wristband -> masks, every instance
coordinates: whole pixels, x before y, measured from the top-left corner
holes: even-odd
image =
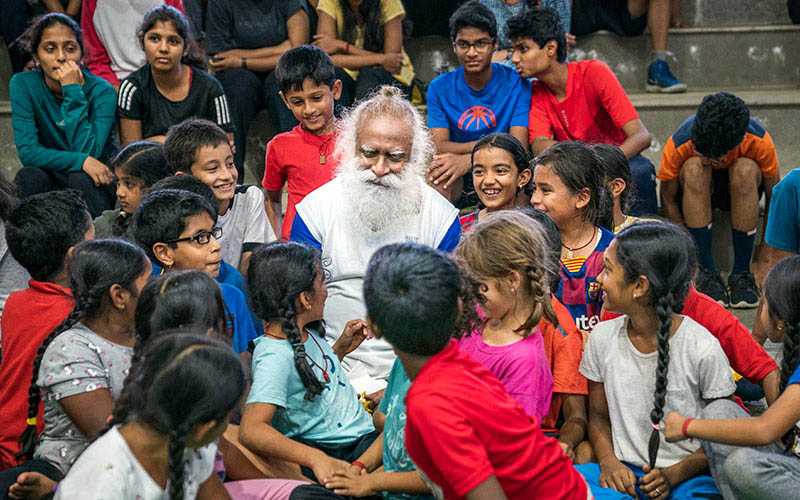
[[[246,57],[242,57],[241,60],[241,68],[246,69],[247,69],[247,65],[246,62],[247,58]]]
[[[691,439],[691,438],[688,434],[688,425],[694,420],[696,420],[693,418],[686,418],[684,422],[682,428],[682,434],[684,438],[688,438]]]
[[[362,470],[367,471],[367,467],[361,462],[356,460],[356,461],[351,462],[351,466],[357,466],[361,468]]]

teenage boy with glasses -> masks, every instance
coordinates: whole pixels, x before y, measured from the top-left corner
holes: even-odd
[[[450,32],[454,50],[462,66],[433,80],[427,91],[428,123],[436,148],[436,154],[429,168],[428,180],[439,192],[459,206],[468,206],[477,202],[476,196],[461,196],[474,192],[469,174],[472,147],[481,137],[496,132],[508,132],[527,145],[528,114],[530,107],[530,83],[520,78],[512,68],[491,62],[497,42],[497,28],[494,15],[488,8],[476,1],[470,1],[456,10],[449,20]]]

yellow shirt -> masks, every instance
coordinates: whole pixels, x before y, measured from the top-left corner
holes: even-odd
[[[320,12],[324,12],[335,19],[337,28],[337,35],[339,39],[344,39],[343,31],[344,23],[343,13],[340,5],[339,0],[320,0],[317,9]],[[405,16],[405,11],[400,0],[381,0],[381,22],[384,24],[393,19],[399,16]],[[400,73],[391,75],[404,85],[409,86],[415,75],[413,67],[409,58],[403,48],[403,61]],[[363,27],[356,26],[356,40],[354,45],[359,48],[364,48],[364,36]],[[358,70],[352,70],[347,68],[343,68],[351,78],[356,79],[358,75]]]

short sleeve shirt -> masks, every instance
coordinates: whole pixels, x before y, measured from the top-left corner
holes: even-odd
[[[47,460],[65,474],[90,442],[73,423],[59,402],[62,398],[108,388],[113,399],[119,398],[125,378],[129,372],[133,348],[112,343],[98,335],[81,323],[77,323],[74,327],[58,335],[50,344],[44,352],[37,382],[41,390],[44,403],[44,415],[45,427],[39,438],[39,443],[35,451],[35,458]]]
[[[608,407],[615,456],[621,461],[641,467],[648,463],[648,443],[652,428],[650,422],[656,379],[658,351],[645,354],[636,349],[628,336],[628,317],[624,316],[597,324],[589,337],[580,366],[581,373],[591,381],[603,383]],[[728,397],[736,390],[731,369],[719,343],[707,330],[689,317],[683,316],[683,320],[669,341],[669,354],[668,378],[664,416],[674,411],[689,417],[698,417],[705,406],[704,400]],[[656,466],[662,468],[674,465],[698,449],[700,445],[698,441],[665,442],[663,428]]]
[[[246,403],[268,403],[277,407],[272,423],[274,428],[289,438],[301,438],[325,445],[335,445],[349,443],[374,430],[371,418],[363,408],[355,391],[341,367],[338,357],[323,337],[309,329],[308,338],[304,344],[313,371],[319,380],[324,382],[324,369],[330,379],[322,393],[309,402],[305,398],[306,392],[294,363],[294,351],[288,340],[262,336],[255,340],[256,347],[253,356],[253,383]]]
[[[461,67],[440,76],[431,82],[427,91],[427,123],[429,129],[440,128],[448,129],[450,133],[450,141],[460,143],[471,142],[491,133],[509,132],[511,126],[527,127],[530,107],[531,86],[529,82],[520,78],[516,71],[511,68],[492,62],[492,77],[482,89],[476,91],[467,84]]]
[[[557,141],[578,140],[588,143],[607,143],[619,146],[628,137],[622,130],[623,125],[639,117],[623,88],[612,71],[605,63],[594,59],[567,63],[567,80],[566,97],[559,102],[546,85],[539,81],[533,83],[529,123],[530,142],[539,137],[551,138]]]
[[[304,7],[302,0],[214,0],[209,2],[206,18],[207,51],[210,55],[233,49],[254,49],[279,45],[288,38],[287,20]]]
[[[263,194],[257,186],[236,186],[234,197],[227,212],[218,216],[217,224],[224,231],[219,241],[221,247],[221,255],[224,261],[238,268],[241,261],[241,256],[243,252],[251,251],[260,244],[275,241],[276,237],[268,221],[264,206],[265,199]]]
[[[214,77],[203,71],[190,67],[191,75],[190,88],[187,97],[180,101],[171,101],[161,94],[152,77],[149,63],[132,73],[121,82],[117,99],[117,112],[120,118],[141,121],[142,138],[165,135],[170,127],[192,117],[204,118],[216,124],[226,132],[234,132],[234,126],[222,86]]]
[[[796,253],[800,252],[800,169],[794,169],[773,188],[765,239],[768,244],[782,251]]]

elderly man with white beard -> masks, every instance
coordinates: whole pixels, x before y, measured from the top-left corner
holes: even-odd
[[[332,343],[339,337],[347,321],[366,316],[362,293],[363,281],[369,259],[378,248],[396,242],[411,241],[449,252],[458,244],[461,230],[456,209],[439,193],[425,183],[427,164],[433,146],[422,117],[395,87],[385,86],[370,98],[357,104],[341,124],[335,153],[340,159],[338,174],[333,180],[312,192],[296,206],[297,213],[292,227],[291,240],[308,243],[321,250],[323,264],[330,275],[327,282],[328,296],[324,310],[326,338]],[[341,362],[352,384],[360,392],[373,393],[384,388],[395,358],[392,348],[385,340],[373,338],[363,343]]]

